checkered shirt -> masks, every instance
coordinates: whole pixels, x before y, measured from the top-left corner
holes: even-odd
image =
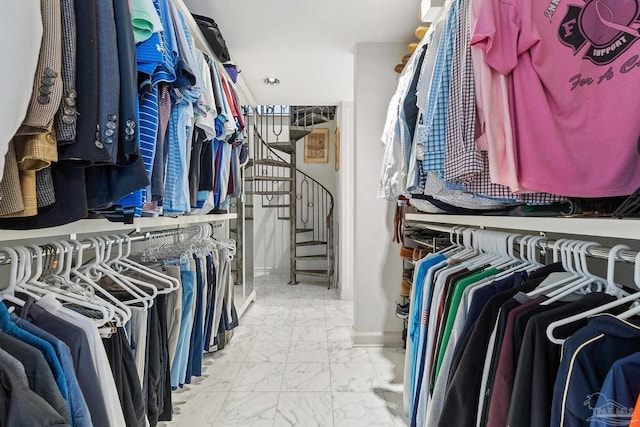
[[[427,108],[423,117],[423,123],[428,131],[423,162],[423,169],[425,173],[431,171],[444,171],[444,155],[445,149],[447,112],[450,82],[450,72],[452,64],[455,35],[458,19],[459,2],[455,0],[450,9],[441,38],[429,91]]]

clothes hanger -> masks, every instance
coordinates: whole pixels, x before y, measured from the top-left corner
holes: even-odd
[[[459,245],[457,241],[454,240],[454,236],[455,234],[457,238],[457,234],[456,231],[458,227],[452,227],[449,231],[449,235],[450,245],[445,248],[440,250],[440,251],[435,252],[435,254],[439,254],[446,255],[450,254],[452,252],[460,250],[461,246]]]
[[[595,242],[584,242],[578,245],[576,252],[576,266],[582,276],[581,278],[569,283],[561,288],[555,290],[548,294],[551,297],[540,305],[548,305],[569,295],[583,290],[583,294],[588,293],[591,289],[591,285],[604,284],[604,279],[601,278],[590,273],[587,267],[586,253],[590,247],[600,246]]]
[[[108,310],[105,305],[94,303],[88,300],[84,299],[83,295],[76,294],[68,292],[63,292],[55,287],[51,286],[47,283],[38,280],[41,276],[43,272],[43,255],[42,248],[37,245],[30,245],[27,247],[34,250],[36,257],[36,268],[34,274],[28,279],[26,283],[21,284],[20,288],[29,290],[44,295],[51,294],[57,299],[64,302],[70,303],[99,312],[103,317],[100,319],[95,319],[100,326],[104,325],[112,319],[115,313],[115,309]]]
[[[76,258],[76,264],[71,267],[70,276],[77,279],[83,284],[90,287],[98,294],[113,305],[118,317],[116,321],[118,326],[124,326],[131,318],[132,313],[129,307],[105,290],[80,270],[83,265],[83,257],[84,249],[81,242],[75,240],[70,241],[63,241],[62,244],[66,246],[68,245],[69,253],[72,253],[74,248],[77,249]]]
[[[122,245],[118,244],[119,251],[115,258],[111,258],[113,243],[114,238],[118,242],[120,242],[120,236],[112,236],[105,240],[107,247],[107,252],[105,260],[105,266],[107,267],[122,279],[126,283],[130,286],[137,288],[144,294],[148,295],[150,299],[150,307],[152,306],[158,293],[158,288],[152,284],[134,277],[124,275],[121,272],[114,268],[114,264],[122,255]]]
[[[142,304],[143,308],[148,309],[153,303],[153,298],[149,298],[149,295],[143,292],[142,290],[131,284],[129,280],[123,276],[118,274],[106,264],[105,260],[108,259],[111,246],[109,246],[104,238],[100,237],[93,237],[89,239],[94,245],[96,255],[95,262],[88,266],[85,271],[95,280],[99,280],[104,276],[108,277],[118,286],[128,293],[133,298],[123,302],[129,306],[138,303]]]
[[[639,300],[633,301],[634,305],[628,310],[618,315],[617,317],[623,320],[628,319],[640,313],[640,292],[634,294]],[[634,263],[634,281],[636,288],[640,289],[640,251],[636,255]]]
[[[0,290],[0,301],[7,301],[22,307],[26,303],[15,295],[15,288],[19,273],[18,269],[19,259],[18,253],[13,248],[7,247],[0,247],[0,251],[1,251],[9,255],[10,261],[10,270],[8,284],[5,289]]]
[[[124,235],[114,236],[117,240],[118,246],[118,255],[116,258],[109,262],[109,265],[117,271],[134,271],[167,285],[167,287],[163,289],[156,289],[158,294],[168,294],[176,290],[180,287],[180,283],[177,279],[138,263],[128,258],[131,253],[131,240],[129,236]],[[123,242],[127,242],[126,253],[123,252]]]
[[[14,248],[18,254],[19,257],[18,266],[19,277],[15,285],[15,289],[28,295],[38,301],[42,296],[28,284],[28,282],[32,274],[32,255],[29,249],[24,246],[16,246]]]
[[[560,345],[566,340],[557,338],[553,335],[556,328],[587,318],[594,315],[599,314],[616,307],[640,300],[640,292],[624,296],[614,301],[603,305],[569,317],[555,321],[549,324],[546,330],[546,334],[549,340],[554,343]],[[615,287],[619,289],[617,285],[613,282],[615,261],[618,257],[618,253],[625,249],[629,248],[624,245],[617,245],[611,249],[608,256],[607,275],[607,283],[611,286]],[[632,310],[629,310],[622,315],[629,313]],[[636,270],[639,268],[636,262]],[[632,314],[625,318],[629,318]],[[637,256],[636,261],[639,261]]]
[[[572,264],[573,258],[568,254],[573,246],[578,244],[580,241],[569,239],[558,239],[554,245],[553,252],[554,262],[561,261],[563,268],[569,275],[562,274],[562,276],[555,275],[547,277],[538,287],[527,294],[530,298],[543,294],[545,295],[550,292],[568,283],[570,283],[582,277]]]

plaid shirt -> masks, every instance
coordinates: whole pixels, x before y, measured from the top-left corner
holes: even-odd
[[[423,123],[427,131],[427,138],[424,143],[425,149],[422,166],[425,173],[431,171],[444,171],[444,157],[446,137],[447,110],[450,84],[450,72],[452,64],[454,42],[458,19],[459,1],[454,1],[448,13],[439,46],[429,91],[427,107],[424,112]]]
[[[477,174],[481,173],[483,165],[480,153],[475,143],[475,123],[476,119],[475,96],[475,85],[470,45],[471,29],[469,12],[471,4],[470,0],[461,0],[459,4],[460,11],[458,25],[455,31],[455,39],[453,49],[453,59],[451,69],[451,80],[447,116],[446,139],[446,151],[444,161],[444,178],[449,181],[464,181]]]

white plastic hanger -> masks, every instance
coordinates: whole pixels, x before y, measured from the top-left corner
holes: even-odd
[[[72,266],[71,269],[70,276],[79,280],[85,285],[90,287],[98,294],[111,303],[112,303],[119,318],[117,321],[118,326],[124,326],[131,318],[131,310],[127,306],[96,283],[88,276],[83,273],[80,269],[82,266],[84,250],[81,243],[75,240],[68,242],[63,242],[63,245],[69,245],[70,254],[73,250],[72,245],[77,249],[76,265]]]
[[[177,279],[152,269],[136,262],[128,258],[131,253],[131,239],[127,235],[117,236],[118,244],[118,256],[108,264],[117,269],[121,268],[123,269],[135,271],[168,285],[168,288],[156,290],[160,294],[168,294],[178,289],[181,284]],[[123,252],[123,242],[126,242],[126,252]]]
[[[123,302],[128,305],[139,303],[147,310],[153,303],[153,298],[134,285],[124,276],[120,275],[106,264],[106,260],[108,259],[111,246],[107,244],[106,240],[100,237],[95,237],[88,239],[94,244],[95,248],[96,258],[95,263],[91,264],[85,271],[89,274],[92,274],[92,278],[97,278],[98,281],[104,274],[108,277],[118,286],[132,296],[132,299]]]
[[[638,303],[640,300],[640,292],[633,294],[638,299],[631,301],[635,304],[632,308],[624,312],[617,316],[619,318],[624,320],[636,315],[640,312],[640,304]],[[640,251],[636,255],[634,263],[634,281],[636,288],[640,289]],[[628,300],[631,300],[630,295]]]
[[[640,292],[621,297],[617,300],[572,316],[553,322],[547,327],[546,332],[548,339],[555,344],[563,344],[565,340],[557,338],[553,335],[556,328],[587,318],[594,315],[602,313],[612,308],[634,302],[640,299]],[[617,245],[612,248],[608,257],[607,282],[612,281],[609,285],[619,289],[617,285],[613,282],[614,274],[614,266],[619,252],[629,247],[622,245]],[[628,311],[622,314],[630,313]]]
[[[36,257],[36,269],[33,275],[28,279],[26,283],[21,284],[20,287],[43,295],[47,294],[51,294],[57,299],[64,302],[70,303],[90,309],[101,313],[102,319],[95,319],[100,327],[113,319],[115,312],[112,306],[108,307],[103,304],[99,304],[85,299],[83,295],[75,293],[63,291],[54,286],[50,286],[49,284],[38,280],[41,276],[43,271],[43,260],[42,247],[35,245],[31,245],[28,247],[34,250]]]
[[[551,277],[551,275],[541,283],[538,287],[527,294],[530,297],[534,297],[542,294],[546,294],[560,288],[562,286],[584,277],[573,266],[571,253],[574,246],[580,243],[580,241],[568,239],[560,239],[555,242],[553,252],[554,262],[558,262],[559,258],[562,263],[563,269],[571,275],[567,277],[562,275],[560,280],[555,279],[557,276]]]
[[[590,247],[600,246],[599,244],[594,242],[585,242],[579,244],[576,250],[576,267],[579,271],[582,277],[577,280],[570,283],[559,289],[555,290],[549,294],[550,298],[542,303],[542,305],[548,305],[563,298],[564,297],[581,290],[588,291],[593,284],[605,284],[605,280],[590,273],[587,267],[586,253]],[[613,250],[610,252],[615,255],[615,251]]]
[[[13,248],[7,247],[1,247],[0,250],[1,251],[9,255],[10,261],[10,267],[9,280],[8,284],[6,288],[0,291],[0,300],[8,301],[19,306],[24,306],[25,301],[22,300],[15,296],[15,288],[18,277],[18,266],[19,260],[18,254]]]

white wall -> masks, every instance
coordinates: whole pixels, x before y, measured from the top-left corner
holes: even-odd
[[[339,202],[336,214],[336,224],[338,248],[337,255],[338,283],[342,300],[353,300],[354,245],[354,233],[353,196],[355,188],[354,173],[355,169],[354,156],[355,145],[354,136],[354,107],[353,102],[342,102],[339,107],[337,116],[340,133],[340,168],[337,172],[338,177],[336,185],[336,198]]]
[[[395,205],[375,197],[384,149],[380,139],[385,121],[387,107],[397,85],[397,76],[393,67],[406,52],[406,44],[357,44],[355,59],[355,140],[354,163],[355,167],[354,218],[354,270],[353,274],[354,296],[354,343],[358,345],[401,345],[402,321],[394,316],[395,302],[398,298],[402,269],[398,245],[391,243]]]
[[[327,188],[335,198],[336,192],[335,156],[334,142],[335,140],[335,129],[337,124],[336,119],[325,123],[314,125],[316,129],[329,129],[329,146],[328,163],[304,163],[304,140],[298,141],[296,157],[297,168],[315,179]]]

